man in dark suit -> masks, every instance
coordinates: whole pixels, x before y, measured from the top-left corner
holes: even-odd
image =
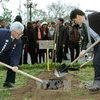
[[[57,60],[57,62],[62,63],[63,53],[66,43],[66,41],[68,41],[67,37],[68,39],[67,34],[67,30],[63,24],[64,20],[63,18],[58,18],[59,32],[58,30],[57,39],[57,43],[56,41],[57,48],[56,46],[57,50],[56,48]]]
[[[71,12],[70,16],[71,20],[72,20],[76,23],[80,25],[85,24],[83,23],[87,24],[88,34],[84,36],[88,37],[88,41],[89,39],[89,34],[95,42],[96,40],[100,39],[100,12],[96,12],[92,13],[87,16],[85,16],[85,13],[79,9],[75,9]],[[95,92],[100,91],[100,43],[99,43],[95,46],[94,51],[94,57],[93,61],[94,69],[95,72],[94,81],[92,85],[87,85],[86,88],[89,89],[90,92]],[[82,50],[82,53],[81,51],[79,56],[82,57],[83,57],[84,53],[85,50]],[[86,47],[86,46],[87,43],[83,44],[85,45],[84,47]]]
[[[10,69],[8,69],[6,79],[3,85],[3,87],[11,88],[15,86],[12,85],[15,83],[15,71],[16,73],[18,69],[17,65],[18,66],[20,60],[22,49],[22,42],[20,38],[23,34],[24,26],[19,22],[15,22],[11,25],[10,30],[8,29],[0,28],[0,61],[9,65],[12,66],[12,70]]]

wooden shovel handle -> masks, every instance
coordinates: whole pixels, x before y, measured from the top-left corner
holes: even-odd
[[[20,70],[16,71],[21,74],[23,74],[23,75],[35,80],[40,82],[43,83],[43,80],[40,79],[31,75]],[[6,64],[2,62],[0,62],[0,64],[5,66],[6,67],[10,69],[12,69],[12,67],[11,66]]]
[[[81,68],[88,63],[94,59],[92,57],[91,59],[81,65],[80,68]]]
[[[97,41],[93,43],[90,47],[86,49],[83,55],[84,55],[92,48],[97,44],[100,42],[100,39],[97,40]],[[73,62],[72,61],[70,65],[74,64],[79,58],[80,60],[80,57],[77,57]]]

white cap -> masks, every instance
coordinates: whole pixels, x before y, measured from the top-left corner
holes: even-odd
[[[17,32],[18,33],[23,33],[24,29],[24,25],[21,23],[17,21],[15,22],[12,24],[11,23],[10,30],[10,31],[14,31],[13,30]]]
[[[46,22],[42,22],[41,26],[45,24],[47,25],[48,23]]]

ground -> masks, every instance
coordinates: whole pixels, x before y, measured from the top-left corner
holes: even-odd
[[[42,88],[37,88],[37,86],[36,81],[32,79],[28,79],[27,82],[28,83],[24,86],[17,89],[12,89],[11,92],[11,97],[10,95],[9,100],[100,100],[100,93],[94,94],[90,94],[88,90],[86,89],[85,88],[80,82],[81,81],[77,78],[78,77],[72,74],[68,74],[62,78],[61,79],[61,80],[65,80],[69,83],[67,83],[67,87],[56,89],[58,90],[51,90],[53,89],[49,90],[49,89],[46,90]],[[57,79],[53,72],[49,71],[51,72],[45,71],[43,71],[37,75],[37,77],[44,80],[53,79]]]

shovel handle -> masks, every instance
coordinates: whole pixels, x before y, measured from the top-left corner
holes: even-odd
[[[17,72],[24,75],[25,76],[26,76],[39,82],[43,83],[43,80],[40,79],[31,75],[20,70],[17,71]],[[12,67],[11,66],[6,64],[2,62],[0,62],[0,64],[5,66],[6,67],[10,69],[12,69]]]
[[[94,59],[92,57],[91,59],[81,65],[80,68],[81,68],[88,63]]]
[[[86,49],[83,55],[84,55],[92,48],[97,44],[100,42],[100,39],[97,40],[97,41],[93,43],[90,47]],[[71,63],[70,65],[74,64],[77,60],[81,58],[80,56],[78,57],[72,62]]]

